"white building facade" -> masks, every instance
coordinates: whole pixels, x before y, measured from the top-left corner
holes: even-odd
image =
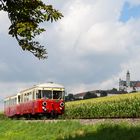
[[[131,72],[127,71],[126,76],[126,80],[123,80],[119,79],[119,91],[125,91],[129,93],[130,92],[140,91],[140,81],[131,81],[130,78],[130,73]]]

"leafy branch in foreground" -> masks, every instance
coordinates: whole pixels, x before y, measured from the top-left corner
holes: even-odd
[[[52,21],[50,22],[56,21],[64,16],[59,12],[60,11],[54,9],[52,6],[53,5],[48,5],[44,4],[41,0],[0,0],[0,10],[6,11],[11,22],[11,24],[9,28],[9,34],[16,38],[16,39],[23,50],[26,50],[30,52],[35,56],[40,59],[48,58],[47,57],[47,53],[45,48],[37,41],[35,41],[35,37],[45,31],[45,29],[39,27],[39,24],[45,21]]]

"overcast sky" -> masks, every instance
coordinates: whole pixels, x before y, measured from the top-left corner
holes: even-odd
[[[35,84],[51,81],[63,84],[66,88],[68,93],[76,93],[89,90],[118,88],[118,82],[119,78],[125,79],[126,72],[129,70],[131,75],[131,80],[140,80],[140,8],[140,0],[69,0],[48,0],[46,3],[53,4],[55,8],[59,10],[63,13],[64,17],[56,23],[46,23],[42,25],[46,28],[46,32],[39,36],[38,40],[44,45],[48,52],[48,60],[39,60],[29,53],[21,50],[15,39],[8,35],[8,28],[10,23],[6,13],[0,12],[0,45],[1,49],[0,54],[0,98],[3,98],[9,95],[13,95],[22,89],[29,87]]]

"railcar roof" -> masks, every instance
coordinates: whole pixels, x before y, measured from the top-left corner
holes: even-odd
[[[9,96],[4,99],[4,100],[8,100],[10,98],[11,99],[12,98],[16,98],[17,96],[17,94],[15,94],[10,96]]]
[[[41,87],[54,88],[64,88],[64,86],[63,85],[50,82],[51,83],[45,83],[36,85],[36,87]]]
[[[49,83],[44,83],[35,85],[29,88],[25,89],[14,95],[9,96],[5,98],[5,100],[12,97],[12,98],[15,97],[22,92],[35,88],[44,88],[42,87],[47,88],[64,88],[64,86],[63,85],[51,82],[47,82]]]
[[[51,82],[47,82],[49,83],[45,83],[34,85],[33,87],[29,88],[26,89],[21,91],[22,92],[35,88],[64,88],[64,86],[63,85]]]

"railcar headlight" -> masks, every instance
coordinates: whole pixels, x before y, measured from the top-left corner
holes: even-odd
[[[47,110],[46,107],[42,106],[42,108],[45,112]]]
[[[60,107],[64,107],[64,102],[61,102],[60,105]]]
[[[43,106],[47,106],[47,102],[43,102],[42,104]]]

